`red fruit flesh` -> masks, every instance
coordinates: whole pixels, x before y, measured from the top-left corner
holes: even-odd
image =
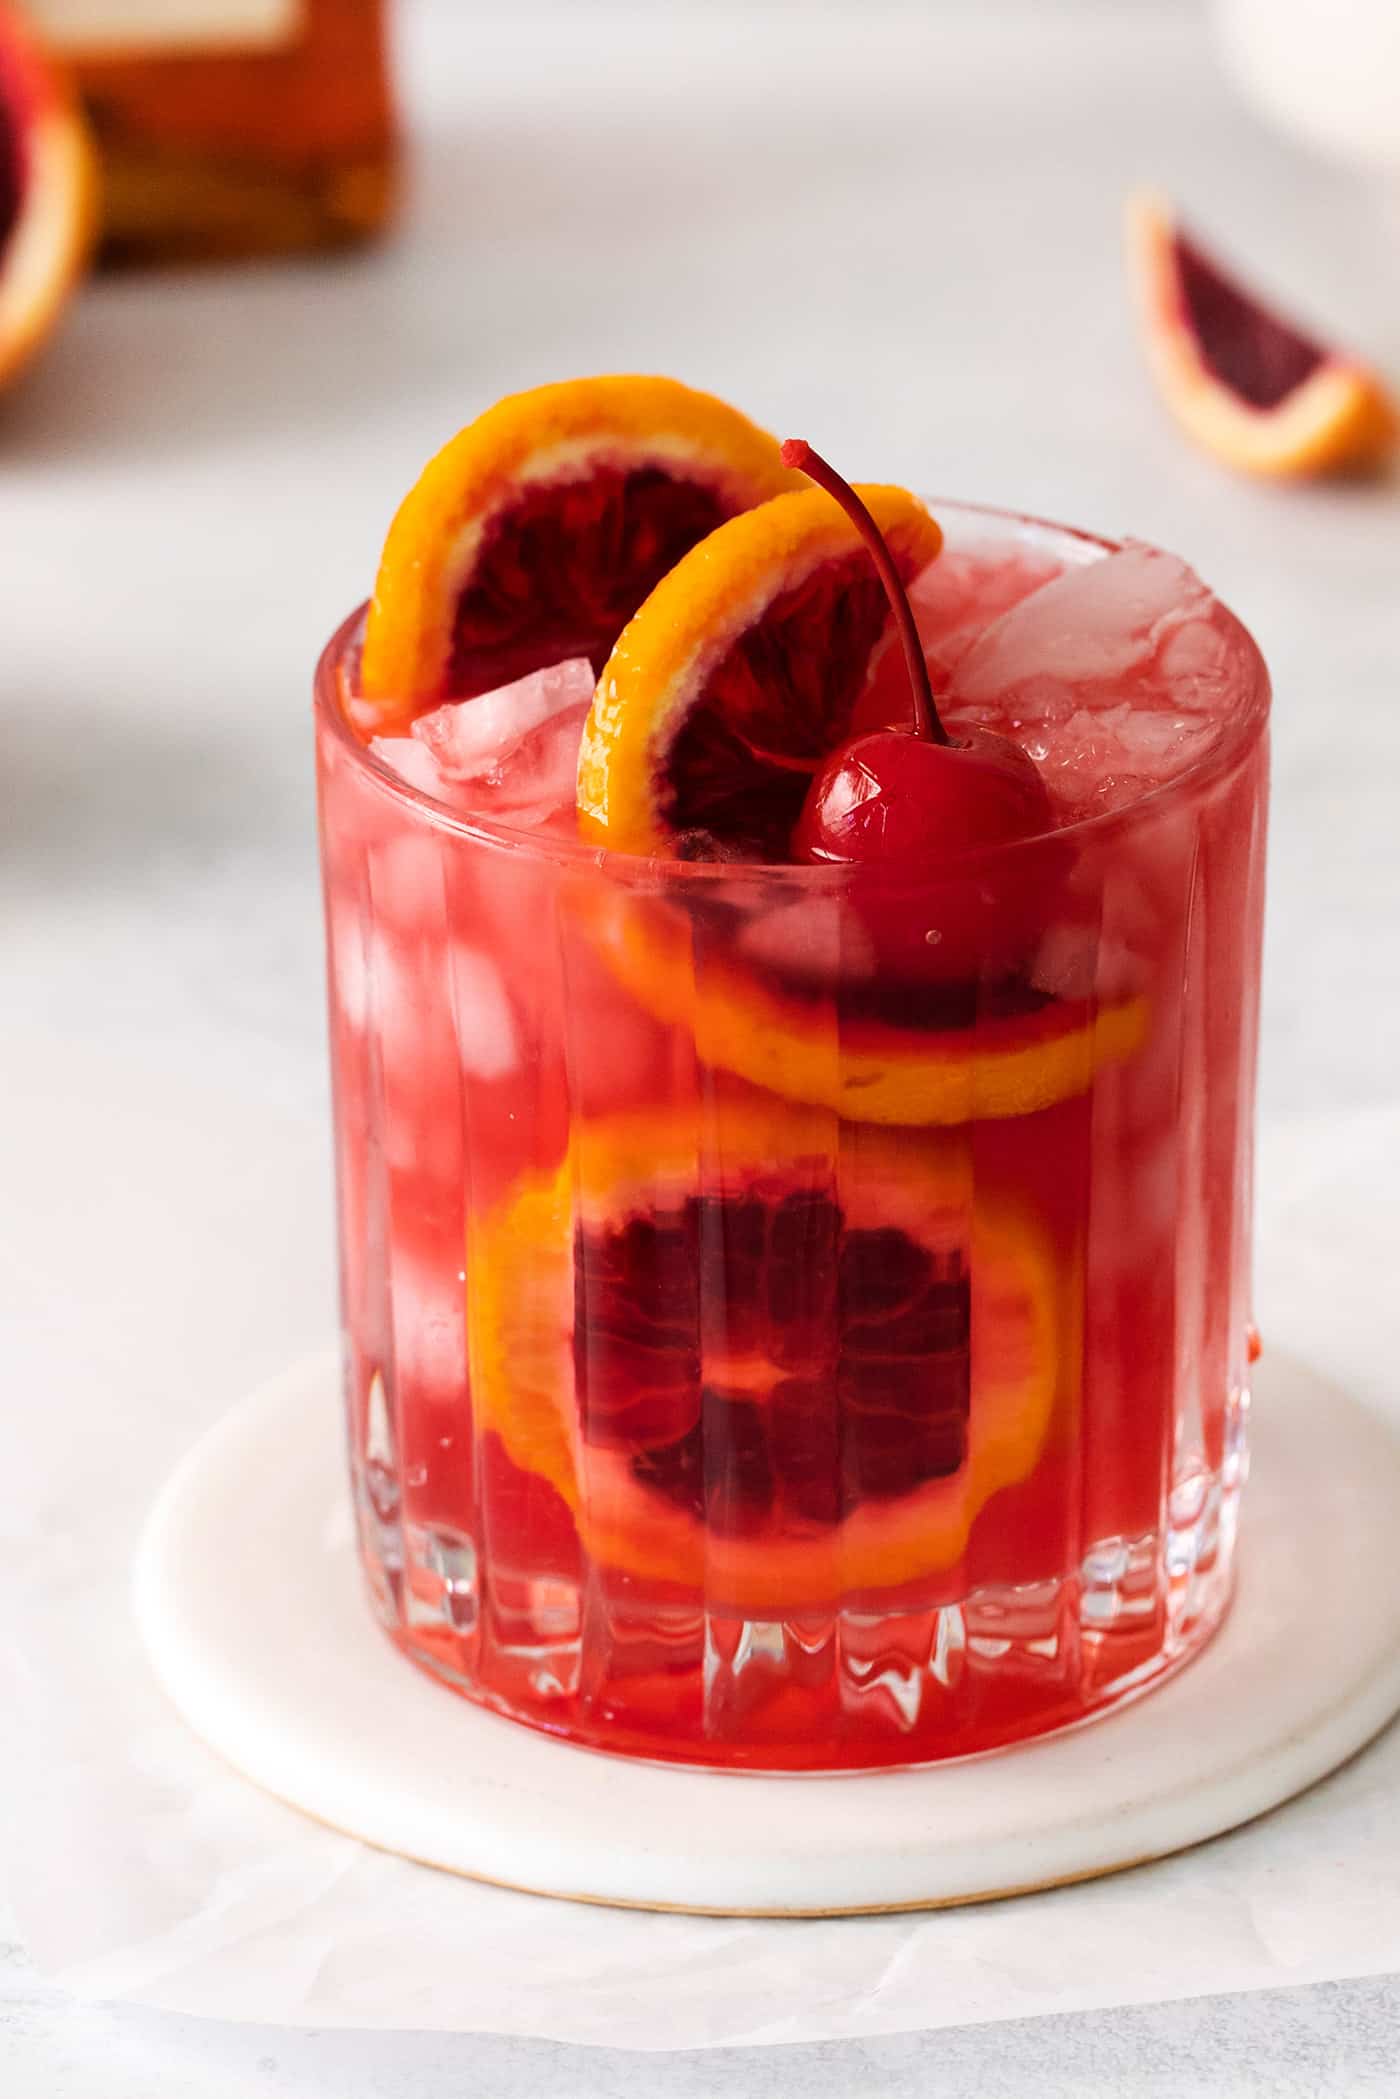
[[[596,1447],[628,1452],[637,1481],[726,1533],[744,1532],[771,1521],[780,1508],[809,1523],[836,1523],[860,1501],[901,1495],[963,1463],[970,1388],[970,1298],[966,1266],[958,1253],[934,1252],[898,1229],[850,1229],[829,1195],[758,1186],[735,1197],[697,1197],[607,1229],[579,1233],[575,1245],[575,1374],[583,1435]]]
[[[544,483],[527,490],[488,526],[486,542],[457,608],[446,697],[470,698],[569,657],[587,657],[598,674],[622,629],[657,582],[687,552],[731,513],[715,490],[655,468],[626,471],[599,469],[573,484]],[[553,607],[548,627],[539,624],[540,603]]]
[[[1178,232],[1174,241],[1174,254],[1182,298],[1206,363],[1231,390],[1254,408],[1266,411],[1277,406],[1326,360],[1322,348],[1259,304],[1229,279],[1195,242]]]
[[[669,776],[684,785],[682,820],[679,789],[662,799],[664,820],[686,840],[703,835],[740,857],[782,861],[813,777],[836,742],[846,735],[872,649],[888,621],[884,592],[874,575],[852,577],[847,564],[826,566],[780,598],[707,677],[705,697],[691,711],[672,746],[668,761]],[[714,857],[697,846],[687,857]]]

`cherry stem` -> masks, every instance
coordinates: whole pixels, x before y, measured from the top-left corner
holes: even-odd
[[[915,734],[945,747],[951,740],[939,717],[932,694],[927,665],[906,591],[877,523],[858,493],[803,439],[787,439],[781,444],[781,456],[785,466],[801,471],[835,500],[857,529],[870,554],[886,594],[903,649],[910,680]]]

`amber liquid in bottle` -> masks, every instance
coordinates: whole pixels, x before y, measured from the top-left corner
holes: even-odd
[[[217,258],[339,245],[374,234],[390,216],[395,192],[396,148],[386,49],[386,0],[29,0],[39,27],[73,66],[102,150],[105,182],[105,255],[116,261]]]

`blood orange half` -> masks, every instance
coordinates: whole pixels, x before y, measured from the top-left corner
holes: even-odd
[[[502,400],[462,431],[433,459],[402,504],[387,536],[365,634],[359,693],[378,732],[391,731],[444,700],[474,696],[566,658],[588,657],[599,671],[625,623],[665,571],[719,523],[793,485],[774,439],[727,404],[666,377],[607,375],[540,387]]]
[[[559,1171],[529,1178],[468,1239],[467,1300],[473,1407],[519,1469],[547,1480],[569,1506],[585,1547],[605,1567],[690,1589],[746,1613],[829,1606],[842,1594],[893,1590],[953,1566],[989,1496],[1029,1474],[1046,1442],[1054,1408],[1067,1302],[1046,1231],[1019,1203],[978,1189],[962,1139],[926,1136],[916,1147],[775,1103],[713,1095],[693,1121],[646,1112],[578,1124]]]
[[[14,377],[47,339],[88,259],[97,225],[95,163],[87,132],[67,84],[12,8],[0,3],[0,385]]]
[[[811,489],[776,497],[713,531],[669,571],[624,630],[603,670],[581,745],[578,796],[580,834],[592,843],[634,854],[684,855],[694,841],[759,860],[782,860],[813,774],[845,735],[890,617],[884,589],[857,530],[825,492]],[[942,532],[921,503],[902,488],[868,487],[860,491],[905,582],[939,552]]]
[[[1379,379],[1360,362],[1319,342],[1273,312],[1239,284],[1178,224],[1167,206],[1149,196],[1130,199],[1127,220],[1128,246],[1144,339],[1158,388],[1177,419],[1195,440],[1229,464],[1261,475],[1298,476],[1373,465],[1393,447],[1397,432],[1396,408]]]

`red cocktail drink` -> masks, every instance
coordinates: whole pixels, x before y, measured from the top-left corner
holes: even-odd
[[[946,543],[911,593],[944,722],[1006,735],[1031,757],[1049,796],[1051,829],[932,865],[785,864],[718,847],[695,858],[598,850],[578,837],[575,774],[597,666],[575,661],[366,735],[356,618],[329,645],[317,684],[317,731],[329,943],[348,1426],[361,1545],[379,1615],[406,1654],[494,1710],[596,1747],[739,1769],[860,1768],[956,1756],[1067,1724],[1155,1681],[1198,1649],[1227,1609],[1244,1458],[1250,1346],[1251,1135],[1266,794],[1267,675],[1249,636],[1182,564],[1154,551],[936,503]],[[904,719],[909,695],[893,648],[865,682],[854,726]]]

